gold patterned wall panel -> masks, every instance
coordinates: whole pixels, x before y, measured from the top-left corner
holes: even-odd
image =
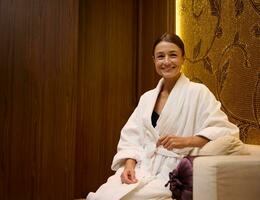
[[[222,107],[229,117],[230,120],[238,125],[240,129],[240,137],[244,142],[254,144],[260,144],[260,0],[176,0],[177,16],[177,32],[183,39],[186,46],[186,59],[183,71],[192,80],[203,83],[209,87],[210,89],[222,103]]]

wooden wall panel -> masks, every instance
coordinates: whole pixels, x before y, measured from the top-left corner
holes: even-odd
[[[158,79],[154,71],[151,54],[153,41],[157,36],[166,31],[174,31],[175,23],[175,10],[171,10],[175,5],[175,1],[171,0],[154,0],[126,1],[114,0],[82,1],[80,6],[79,43],[79,67],[78,90],[77,129],[76,154],[75,183],[75,198],[84,197],[88,192],[96,190],[113,173],[110,169],[112,159],[115,153],[121,129],[137,104],[138,98],[143,92],[153,87],[156,83]]]
[[[140,94],[154,86],[157,80],[151,58],[151,46],[155,38],[164,31],[173,29],[170,6],[174,5],[171,0],[163,1],[154,0],[150,1],[116,0],[79,1],[66,0],[46,1],[39,0],[15,1],[1,0],[0,5],[0,116],[0,199],[7,200],[18,199],[73,199],[73,189],[75,197],[83,197],[90,191],[95,191],[112,173],[110,166],[115,152],[121,129],[136,105]],[[79,33],[77,33],[79,16]],[[79,55],[79,65],[76,63]],[[77,45],[80,46],[77,54]],[[74,161],[76,165],[74,171]]]
[[[79,65],[78,88],[77,130],[76,151],[75,184],[75,197],[85,197],[88,192],[96,190],[112,173],[110,168],[116,149],[121,129],[136,105],[136,80],[137,28],[137,1],[129,0],[99,0],[93,1],[87,0],[85,1],[80,1],[79,48]]]
[[[23,200],[48,199],[73,199],[74,173],[74,158],[76,106],[77,47],[78,3],[73,0],[48,0],[44,1],[39,0],[15,1],[1,0],[0,6],[0,97],[0,199],[4,200],[25,199]]]

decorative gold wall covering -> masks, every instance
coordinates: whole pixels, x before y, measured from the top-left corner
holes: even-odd
[[[177,26],[177,32],[183,39],[186,46],[186,60],[183,70],[186,75],[192,80],[203,83],[209,87],[210,89],[222,103],[222,107],[229,117],[231,121],[238,125],[240,129],[240,137],[245,143],[260,144],[260,0],[177,0],[177,10],[179,29]]]

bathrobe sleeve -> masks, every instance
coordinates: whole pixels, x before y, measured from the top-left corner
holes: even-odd
[[[207,138],[211,140],[215,140],[219,137],[227,135],[232,135],[238,137],[239,135],[239,131],[238,127],[230,122],[229,121],[226,114],[220,109],[222,104],[218,101],[217,101],[215,97],[207,87],[203,85],[201,88],[199,97],[197,117],[199,126],[198,130],[195,134],[195,135],[199,135]]]
[[[140,162],[142,158],[143,151],[142,144],[142,135],[144,126],[143,125],[142,115],[143,103],[142,97],[141,97],[137,107],[136,107],[134,111],[131,115],[124,127],[122,128],[119,142],[117,148],[117,152],[113,159],[111,169],[115,171],[122,166],[123,166],[126,159],[129,158],[135,159],[138,162]]]

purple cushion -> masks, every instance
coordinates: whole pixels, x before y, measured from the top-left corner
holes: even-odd
[[[165,186],[167,187],[169,183],[170,185],[170,189],[172,192],[172,197],[178,200],[192,200],[192,188],[193,168],[193,161],[196,156],[187,156],[185,157],[184,157],[173,171],[169,173],[169,181]]]

